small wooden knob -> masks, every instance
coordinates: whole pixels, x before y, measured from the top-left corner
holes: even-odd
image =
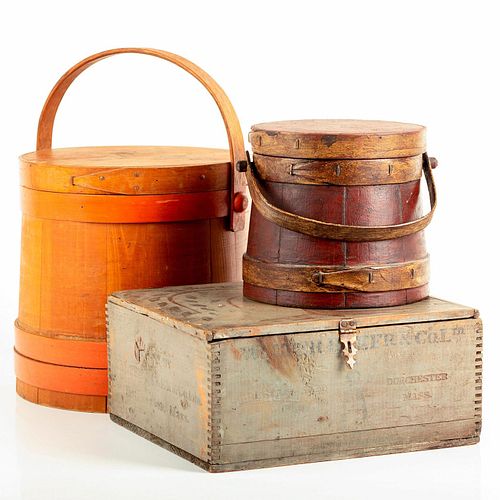
[[[438,166],[438,160],[434,157],[430,157],[429,159],[431,168],[434,169]]]
[[[234,197],[233,208],[235,212],[241,212],[245,211],[248,206],[248,200],[247,196],[240,192],[237,192]]]

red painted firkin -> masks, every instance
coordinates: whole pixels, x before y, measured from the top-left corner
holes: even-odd
[[[285,306],[312,308],[356,308],[390,306],[415,302],[428,296],[429,265],[423,231],[432,218],[436,203],[435,189],[431,169],[438,163],[426,155],[425,126],[395,122],[344,120],[301,120],[267,123],[253,126],[249,137],[254,153],[253,161],[247,175],[253,202],[247,252],[243,258],[244,296],[258,301]],[[420,180],[424,172],[430,194],[431,210],[423,217],[420,202]]]

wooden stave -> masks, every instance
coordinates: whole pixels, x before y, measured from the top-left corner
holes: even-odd
[[[283,209],[308,217],[335,223],[368,225],[393,224],[415,220],[421,216],[420,195],[420,180],[410,182],[378,185],[317,185],[263,181],[262,185],[270,201]],[[392,264],[421,259],[427,255],[423,231],[392,240],[365,242],[345,242],[311,237],[283,228],[266,219],[252,205],[247,253],[252,258],[263,261],[290,264],[359,266],[363,265]],[[314,292],[286,291],[244,283],[244,295],[248,298],[262,302],[291,307],[346,309],[364,307],[382,307],[416,302],[428,296],[428,285],[421,286],[408,293],[408,290],[379,292],[349,292],[333,294]],[[373,198],[385,201],[377,204],[378,212],[372,220],[360,220],[361,210],[355,217],[343,216],[345,198],[349,193],[353,196],[369,198]],[[294,249],[308,245],[310,253],[302,259]],[[333,201],[330,217],[325,217],[325,206]],[[313,206],[305,207],[302,200],[309,200]],[[388,194],[394,203],[386,204]],[[383,213],[388,205],[392,213]],[[373,192],[379,190],[379,196],[374,196]],[[323,192],[319,198],[317,192]]]
[[[244,175],[235,170],[237,162],[245,159],[245,151],[239,123],[233,108],[223,90],[209,75],[188,60],[174,54],[153,49],[131,48],[123,48],[103,52],[89,57],[76,65],[64,74],[51,91],[40,116],[37,138],[37,153],[52,153],[52,130],[55,116],[61,100],[69,86],[80,73],[96,62],[115,54],[132,53],[144,54],[161,58],[176,64],[196,78],[206,89],[215,101],[221,113],[226,129],[230,148],[229,155],[231,160],[230,164],[224,163],[220,169],[218,164],[203,166],[201,175],[205,175],[203,169],[215,167],[216,179],[219,185],[201,189],[197,185],[180,192],[191,191],[195,194],[216,191],[220,199],[224,197],[226,204],[223,215],[218,212],[188,217],[186,222],[181,223],[186,227],[200,221],[208,223],[211,244],[213,243],[215,249],[210,255],[208,260],[210,268],[211,281],[224,281],[234,278],[235,271],[239,275],[238,268],[231,267],[238,261],[234,257],[245,238],[245,234],[236,236],[227,232],[225,216],[229,215],[229,230],[237,232],[244,228],[245,214],[240,210],[233,210],[233,203],[237,195],[242,196],[245,190]],[[122,228],[127,225],[121,222],[128,222],[130,227],[139,222],[145,227],[154,222],[165,225],[169,223],[160,215],[156,220],[136,220],[129,217],[112,224],[113,220],[92,220],[88,226],[112,227],[117,226]],[[35,224],[34,219],[47,226],[61,223],[57,218],[49,217],[42,219],[31,216],[25,213],[23,219],[23,226]],[[75,191],[80,194],[103,194],[100,190],[78,185]],[[23,392],[27,399],[35,397],[29,384],[19,383],[19,392]],[[68,186],[68,170],[62,172],[64,179],[59,187],[62,192],[74,192]],[[47,186],[43,184],[29,185],[25,186],[48,192],[52,194],[60,189]],[[166,194],[155,192],[120,192],[116,194]],[[190,170],[188,175],[197,174],[200,170],[198,165]],[[20,321],[24,326],[25,323],[21,313],[23,300],[21,295],[20,304]],[[67,224],[84,224],[83,220],[76,222],[71,220],[62,223]],[[182,218],[174,216],[170,222],[172,224]],[[35,320],[31,326],[35,329],[39,326]],[[212,232],[219,233],[217,238],[212,238]],[[85,171],[81,173],[91,174],[96,173],[89,170]],[[102,337],[102,331],[93,337]],[[179,189],[174,187],[172,192],[177,193]],[[25,184],[25,177],[23,172],[22,184]],[[220,187],[222,177],[226,182]],[[63,329],[63,334],[72,333]],[[75,176],[70,175],[69,180],[72,181]],[[218,255],[216,250],[221,251],[223,255]],[[26,257],[23,252],[22,260]],[[98,405],[102,408],[101,400]],[[27,158],[23,157],[21,163]],[[50,180],[45,179],[50,185]],[[172,193],[168,189],[167,194]]]
[[[99,413],[107,413],[107,396],[98,396],[64,393],[40,388],[26,383],[16,378],[16,392],[23,399],[32,403],[53,408],[82,412]]]
[[[19,326],[28,331],[30,335],[38,335],[51,338],[61,334],[72,342],[81,342],[82,347],[88,342],[105,342],[106,334],[104,306],[108,294],[121,288],[144,288],[183,284],[188,283],[235,281],[241,277],[241,261],[238,257],[244,250],[246,239],[244,232],[232,232],[226,230],[226,218],[221,218],[173,223],[117,224],[95,224],[76,222],[43,220],[24,215],[24,224],[28,218],[44,225],[57,225],[66,234],[68,226],[105,231],[114,231],[118,234],[129,228],[153,228],[158,231],[171,229],[171,238],[179,238],[179,232],[186,234],[197,234],[196,242],[198,246],[207,246],[210,240],[212,253],[205,251],[201,260],[206,263],[198,267],[203,277],[196,273],[180,274],[173,280],[168,281],[164,279],[144,282],[133,276],[124,277],[123,285],[103,290],[98,324],[90,317],[87,324],[93,324],[92,328],[78,325],[72,330],[67,322],[63,325],[58,324],[40,329],[40,317],[26,317],[22,310],[32,309],[26,301],[27,286],[21,283]],[[36,391],[36,384],[27,384],[35,387],[19,395],[36,403],[41,396],[47,405],[83,411],[101,411],[105,404],[100,395],[82,395],[57,391],[50,388],[40,388]],[[202,239],[207,245],[200,243],[200,237],[193,224],[202,228]],[[190,259],[193,263],[199,260],[199,251]],[[46,297],[53,295],[48,291],[44,292],[41,296]],[[173,257],[175,261],[182,264],[182,259]],[[29,277],[24,277],[24,282],[30,282]],[[49,278],[49,282],[60,282]],[[49,360],[54,361],[54,357],[49,356]],[[87,337],[82,337],[82,333],[86,333]],[[185,265],[187,269],[193,266]],[[25,385],[27,380],[21,380]],[[36,297],[41,294],[35,292]],[[93,405],[97,405],[95,410]]]

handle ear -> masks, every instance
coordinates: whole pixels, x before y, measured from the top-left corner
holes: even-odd
[[[354,241],[378,241],[399,238],[422,230],[430,223],[437,205],[436,190],[432,173],[432,166],[427,153],[423,153],[423,169],[428,187],[431,206],[431,210],[424,216],[411,222],[387,226],[355,226],[324,222],[312,219],[288,212],[272,204],[266,197],[252,168],[248,169],[247,174],[248,184],[253,204],[262,216],[280,226],[290,230],[311,236],[333,240]]]
[[[85,70],[97,62],[113,55],[127,53],[143,54],[157,57],[170,62],[180,67],[196,78],[206,89],[215,101],[218,107],[224,122],[228,139],[232,166],[231,172],[229,209],[230,219],[230,229],[234,231],[244,229],[244,213],[234,212],[234,201],[236,193],[245,191],[245,175],[236,170],[237,163],[246,161],[244,142],[239,121],[232,105],[226,94],[213,78],[195,64],[184,58],[175,54],[161,50],[146,48],[118,48],[95,54],[81,61],[66,72],[54,86],[45,103],[40,116],[37,135],[37,150],[50,149],[52,145],[52,136],[55,117],[60,103],[71,83]]]

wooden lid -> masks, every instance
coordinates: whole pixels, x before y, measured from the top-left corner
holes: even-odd
[[[350,310],[319,310],[282,307],[257,302],[243,297],[241,283],[219,283],[214,284],[179,286],[142,290],[133,290],[114,293],[108,297],[108,302],[119,305],[150,317],[176,329],[211,341],[220,339],[331,330],[338,330],[340,319],[351,318],[356,320],[357,328],[397,324],[404,324],[466,318],[473,317],[476,312],[473,308],[462,306],[434,298],[429,298],[413,304],[399,306]]]
[[[127,194],[138,195],[212,191],[228,189],[229,170],[231,166],[229,151],[221,149],[165,146],[105,146],[101,147],[83,147],[40,150],[20,156],[21,176],[21,185],[27,188],[46,191],[91,194]]]
[[[254,153],[265,155],[282,157],[314,159],[355,159],[394,158],[420,155],[426,151],[425,132],[425,126],[396,122],[364,120],[324,120],[298,120],[263,123],[252,126],[249,137]]]

